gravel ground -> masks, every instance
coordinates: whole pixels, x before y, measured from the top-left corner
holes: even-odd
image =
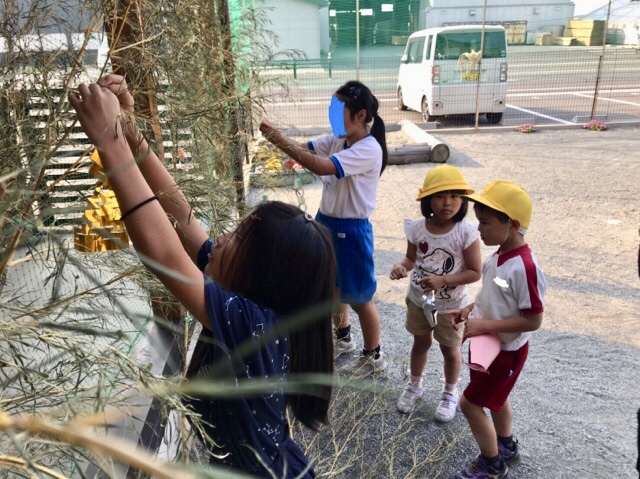
[[[511,397],[515,412],[514,432],[520,443],[524,462],[512,469],[511,477],[521,479],[558,478],[638,478],[635,466],[637,454],[637,411],[640,406],[640,386],[636,369],[640,358],[640,282],[637,269],[640,219],[640,152],[638,145],[640,126],[617,126],[603,132],[574,129],[545,129],[529,135],[507,130],[474,133],[430,132],[451,147],[450,164],[461,169],[470,184],[479,192],[493,179],[507,179],[522,185],[533,198],[534,213],[527,240],[537,256],[548,282],[544,323],[531,342],[530,357]],[[404,383],[411,337],[404,329],[406,280],[392,282],[387,278],[393,264],[403,256],[406,244],[402,229],[403,218],[419,218],[420,212],[415,196],[431,164],[389,166],[381,178],[376,211],[371,219],[374,226],[378,288],[375,300],[382,318],[384,347],[392,362],[385,379],[388,385],[399,390]],[[461,412],[451,423],[440,427],[433,423],[433,411],[439,394],[443,360],[436,346],[430,355],[425,383],[428,388],[414,417],[425,421],[424,442],[448,431],[462,436],[438,477],[447,477],[478,452]],[[384,419],[386,428],[396,426],[405,419],[395,411],[395,397],[389,397]],[[303,189],[311,212],[317,210],[321,184],[317,181]],[[396,458],[397,469],[388,475],[403,478],[411,462],[411,450],[406,448],[406,458]],[[407,141],[400,132],[388,133],[390,147]],[[373,442],[367,455],[380,454],[380,447]],[[462,386],[468,382],[468,371],[463,367]],[[292,193],[269,192],[271,199]],[[479,287],[478,283],[469,286],[473,298]],[[476,224],[472,209],[466,220]],[[483,259],[493,251],[483,246]],[[355,336],[359,339],[359,326],[354,327]]]

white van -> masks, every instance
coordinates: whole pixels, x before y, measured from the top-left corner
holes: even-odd
[[[415,32],[409,38],[400,64],[397,91],[398,108],[402,110],[409,108],[421,112],[425,121],[434,121],[437,117],[453,114],[466,114],[475,113],[477,100],[479,95],[478,109],[481,114],[485,114],[489,123],[496,124],[500,122],[506,106],[507,80],[507,46],[505,27],[494,25],[484,26],[484,40],[482,36],[483,27],[478,25],[462,25],[428,29]]]

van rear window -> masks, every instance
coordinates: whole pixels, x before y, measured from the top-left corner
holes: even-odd
[[[461,54],[471,52],[471,50],[480,51],[481,41],[481,31],[466,32],[462,31],[460,32],[450,32],[438,34],[436,40],[435,59],[445,59],[458,60]],[[500,31],[486,31],[484,39],[484,49],[483,58],[502,58],[506,57],[506,37],[504,32]]]

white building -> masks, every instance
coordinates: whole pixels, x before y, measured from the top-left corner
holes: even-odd
[[[489,0],[486,11],[484,12],[484,0],[421,0],[421,4],[419,24],[421,29],[460,24],[483,23],[483,14],[487,23],[498,24],[503,24],[512,35],[509,43],[533,43],[536,32],[545,31],[561,37],[568,20],[573,19],[575,6],[571,0]]]
[[[329,51],[328,16],[327,0],[259,0],[254,3],[256,7],[267,9],[267,16],[271,24],[265,27],[276,34],[278,38],[274,51],[293,50],[301,52],[308,58],[315,59],[321,57],[321,52]]]

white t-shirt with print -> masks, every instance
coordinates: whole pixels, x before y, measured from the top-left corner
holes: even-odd
[[[376,139],[370,135],[363,138],[347,148],[345,138],[337,138],[331,134],[306,143],[308,148],[319,156],[330,158],[334,163],[338,172],[335,176],[331,175],[322,177],[324,185],[319,209],[322,214],[337,218],[365,219],[370,217],[374,211],[382,161],[382,150]]]
[[[418,220],[405,220],[404,229],[407,240],[416,246],[416,258],[415,265],[410,275],[410,283],[408,291],[408,298],[418,306],[422,306],[421,298],[423,294],[427,293],[428,289],[420,284],[419,280],[428,276],[439,276],[457,274],[467,269],[462,253],[475,241],[479,238],[479,233],[474,226],[465,221],[457,222],[451,230],[444,234],[434,234],[429,232],[426,227],[426,220],[422,218]],[[469,302],[468,294],[466,285],[446,285],[435,291],[435,304],[439,310],[457,309],[466,306]]]

